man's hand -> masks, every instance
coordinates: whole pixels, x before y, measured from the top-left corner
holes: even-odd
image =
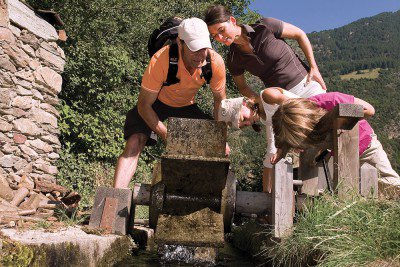
[[[321,86],[323,90],[327,90],[327,89],[326,85],[318,68],[316,67],[312,68],[311,68],[307,77],[307,84],[308,84],[313,80],[319,83]]]
[[[167,130],[162,132],[161,131],[160,135],[159,135],[163,142],[166,143],[167,141]]]
[[[153,103],[157,100],[158,93],[152,92],[142,88],[139,95],[137,105],[139,114],[150,128],[165,142],[167,138],[167,130],[166,126],[162,123],[152,107]]]

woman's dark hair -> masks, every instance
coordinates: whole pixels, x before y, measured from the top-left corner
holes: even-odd
[[[222,23],[228,21],[232,15],[230,11],[227,10],[224,6],[220,5],[210,5],[206,10],[204,14],[204,20],[208,26],[210,26],[218,23]]]

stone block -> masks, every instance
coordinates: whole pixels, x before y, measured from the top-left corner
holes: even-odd
[[[38,38],[35,35],[28,31],[24,29],[21,31],[21,35],[19,39],[20,40],[24,43],[27,44],[32,47],[36,50],[37,49],[40,47],[40,42]]]
[[[116,216],[115,223],[115,233],[120,234],[126,234],[128,227],[129,223],[130,213],[132,198],[132,191],[129,189],[119,189],[103,187],[99,187],[96,192],[96,194],[92,211],[89,224],[90,227],[96,228],[100,227],[101,220],[105,203],[106,197],[118,199],[118,207],[115,216]]]
[[[26,80],[30,82],[31,82],[35,79],[34,78],[31,70],[27,71],[24,69],[22,70],[21,70],[15,73],[15,76],[22,79]]]
[[[0,0],[0,27],[7,27],[9,26],[9,22],[8,5],[7,0]]]
[[[102,266],[115,266],[116,263],[131,255],[131,250],[135,246],[131,239],[127,236],[108,235],[104,236],[93,234],[87,234],[91,231],[86,228],[82,228],[76,226],[55,230],[57,231],[49,231],[45,229],[37,230],[5,229],[1,229],[1,234],[10,240],[19,243],[29,255],[35,255],[30,264],[32,266],[85,266],[89,267]]]
[[[15,43],[15,38],[11,30],[5,27],[1,27],[1,24],[0,27],[0,40],[9,43]]]
[[[27,54],[21,49],[14,45],[6,44],[3,46],[5,52],[10,58],[16,66],[18,68],[23,68],[27,66],[28,66],[30,59],[29,55]]]
[[[28,119],[24,118],[21,118],[14,121],[13,122],[15,129],[23,134],[30,136],[34,136],[40,134],[41,132],[41,130],[35,123]]]
[[[14,165],[20,158],[13,155],[4,155],[4,156],[0,158],[0,166],[6,168],[10,168],[14,166]]]
[[[9,6],[9,15],[10,21],[22,28],[27,30],[44,39],[50,41],[57,41],[58,37],[57,33],[54,27],[46,21],[40,17],[36,15],[34,11],[27,6],[21,2],[17,0],[8,0]]]
[[[13,73],[17,70],[13,63],[10,61],[10,57],[7,55],[0,55],[0,68],[4,68],[2,69],[9,71]]]
[[[61,92],[62,82],[62,77],[55,71],[47,67],[43,67],[36,69],[34,72],[35,81],[39,84],[47,87],[53,94],[57,94]]]
[[[0,121],[0,132],[8,132],[12,130],[12,124],[9,123],[5,121],[1,120]]]
[[[40,47],[36,54],[36,56],[43,60],[45,65],[46,65],[60,72],[63,72],[64,70],[65,60],[63,59],[59,56],[57,56],[50,52]]]
[[[26,142],[27,138],[25,135],[17,133],[13,133],[13,139],[15,143],[20,144],[24,144]]]
[[[32,106],[32,97],[30,96],[18,96],[14,98],[12,102],[12,106],[17,107],[24,110],[30,109]]]
[[[53,115],[39,108],[32,108],[30,112],[30,117],[36,122],[40,124],[49,124],[56,128],[57,128],[57,118]]]
[[[52,152],[53,150],[53,148],[51,146],[44,142],[39,139],[34,139],[36,140],[31,140],[27,141],[27,144],[30,146],[42,151],[46,153]]]
[[[21,151],[30,157],[35,158],[39,157],[38,156],[38,153],[36,152],[31,148],[25,145],[20,145],[19,147]]]

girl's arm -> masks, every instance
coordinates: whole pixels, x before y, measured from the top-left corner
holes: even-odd
[[[371,117],[375,114],[375,110],[373,106],[369,103],[361,99],[355,97],[354,102],[354,104],[358,104],[363,106],[364,108],[364,117],[367,118]]]

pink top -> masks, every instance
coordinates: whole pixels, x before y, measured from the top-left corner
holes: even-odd
[[[337,92],[330,92],[328,93],[322,94],[311,97],[308,99],[315,101],[320,107],[325,109],[329,111],[333,109],[336,105],[340,103],[344,103],[353,104],[354,102],[354,96],[341,93]],[[373,134],[373,130],[369,123],[365,119],[359,120],[359,154],[361,155],[368,147],[372,139],[371,134]]]

